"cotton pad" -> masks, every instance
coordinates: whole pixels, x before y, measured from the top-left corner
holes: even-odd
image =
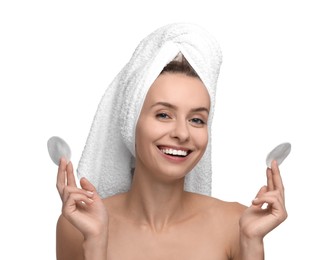
[[[266,159],[266,163],[267,167],[271,168],[271,162],[274,160],[276,160],[278,165],[279,166],[285,159],[289,154],[291,150],[291,144],[287,142],[285,143],[280,144],[273,149],[267,156]]]
[[[71,158],[71,150],[68,144],[61,138],[57,136],[53,136],[48,140],[47,145],[49,154],[53,162],[57,165],[61,164],[60,163],[60,159],[63,157],[64,157],[68,164]]]

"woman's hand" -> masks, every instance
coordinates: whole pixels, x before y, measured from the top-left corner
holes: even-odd
[[[58,170],[57,181],[57,188],[63,204],[62,207],[62,215],[83,234],[85,240],[88,240],[92,238],[106,240],[108,236],[108,216],[106,208],[101,199],[97,193],[95,188],[85,177],[80,180],[81,189],[77,187],[73,171],[73,167],[71,162],[67,164],[65,160],[61,159]]]
[[[287,212],[285,207],[284,188],[281,177],[279,169],[276,161],[272,161],[271,168],[267,168],[266,174],[267,176],[267,185],[262,187],[257,194],[256,198],[252,201],[252,205],[246,209],[242,216],[240,220],[241,237],[242,237],[254,240],[262,241],[265,235],[282,223],[287,217]]]

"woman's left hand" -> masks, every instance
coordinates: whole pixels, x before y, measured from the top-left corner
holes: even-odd
[[[247,238],[252,239],[261,239],[272,230],[282,223],[287,217],[287,212],[285,207],[284,188],[282,180],[278,166],[276,161],[272,161],[271,168],[267,168],[266,172],[267,178],[267,185],[262,187],[257,194],[256,198],[252,201],[252,205],[246,209],[242,216],[240,220],[240,225],[241,235]]]

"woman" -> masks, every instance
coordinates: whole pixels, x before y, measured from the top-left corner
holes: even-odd
[[[287,218],[284,201],[284,189],[276,161],[266,170],[267,184],[259,190],[251,206],[247,207],[238,203],[226,202],[209,196],[211,191],[211,155],[210,138],[211,124],[214,107],[216,83],[221,63],[221,53],[218,45],[209,34],[197,26],[189,24],[171,24],[158,29],[143,40],[139,45],[130,61],[116,78],[106,92],[98,108],[78,169],[81,187],[78,188],[74,177],[72,163],[67,164],[62,158],[58,172],[57,187],[63,202],[63,209],[57,225],[57,259],[119,259],[241,259],[264,259],[263,237]]]

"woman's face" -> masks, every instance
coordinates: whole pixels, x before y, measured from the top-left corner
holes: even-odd
[[[168,180],[182,178],[196,165],[202,156],[206,148],[208,140],[208,129],[207,124],[210,107],[210,101],[208,92],[200,79],[180,73],[164,73],[157,78],[150,88],[145,99],[136,128],[136,170],[149,172]]]

